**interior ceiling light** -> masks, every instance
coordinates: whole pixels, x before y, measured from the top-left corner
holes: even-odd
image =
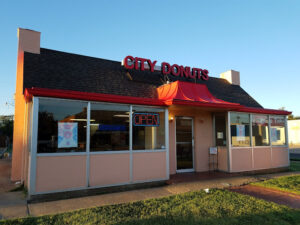
[[[71,121],[87,121],[87,119],[71,119]],[[90,122],[94,122],[95,120],[94,119],[90,119]]]
[[[122,114],[118,114],[113,116],[114,117],[121,117],[128,118],[130,116],[128,115]]]

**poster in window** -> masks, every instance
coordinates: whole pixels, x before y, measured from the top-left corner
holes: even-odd
[[[223,132],[217,132],[217,139],[223,139]]]
[[[236,129],[237,129],[236,131],[237,141],[245,141],[245,125],[236,125]]]
[[[270,132],[271,134],[271,142],[275,142],[278,140],[277,136],[278,138],[277,133],[277,129],[275,128],[271,128]]]
[[[58,122],[58,148],[71,148],[78,147],[78,123],[70,122]]]

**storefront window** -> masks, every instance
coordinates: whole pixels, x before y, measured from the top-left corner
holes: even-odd
[[[37,153],[49,153],[72,152],[82,152],[86,151],[86,134],[87,112],[87,103],[71,101],[41,99],[40,98],[39,105],[38,132]]]
[[[284,145],[286,144],[285,133],[285,118],[282,116],[271,116],[270,119],[271,124],[270,133],[270,137],[272,145]]]
[[[129,106],[117,105],[91,104],[90,132],[90,151],[114,151],[129,150]]]
[[[268,116],[264,115],[253,115],[252,118],[252,136],[253,146],[267,146],[270,144],[269,139],[269,130],[268,126],[269,126]]]
[[[158,109],[142,107],[133,107],[132,123],[133,135],[132,133],[133,142],[133,150],[138,150],[165,149],[165,114],[163,109]]]
[[[250,122],[250,118],[249,114],[241,113],[230,113],[231,131],[231,142],[232,146],[237,147],[246,147],[250,146],[250,125],[249,127]]]

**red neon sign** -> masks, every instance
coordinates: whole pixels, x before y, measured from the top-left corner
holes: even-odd
[[[163,75],[167,75],[170,74],[174,76],[178,76],[195,79],[200,79],[205,80],[205,81],[209,79],[208,75],[209,71],[205,69],[196,68],[192,68],[187,66],[180,66],[176,64],[171,65],[167,62],[163,62],[162,64],[161,62],[161,71]],[[157,61],[151,61],[150,59],[140,58],[141,57],[126,56],[123,61],[123,63],[124,67],[128,69],[132,69],[144,71],[145,69],[145,64],[146,62],[149,67],[149,71],[154,72],[155,64],[156,66]]]
[[[133,116],[133,125],[136,126],[159,126],[159,114],[157,113],[134,113]]]

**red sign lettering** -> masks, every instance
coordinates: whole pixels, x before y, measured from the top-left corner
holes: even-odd
[[[209,79],[208,73],[209,75],[209,71],[205,69],[195,68],[191,68],[187,66],[186,67],[182,66],[180,66],[177,64],[170,65],[170,64],[166,62],[162,62],[164,63],[161,63],[161,74],[166,75],[170,74],[174,76],[179,76],[187,78],[197,79],[201,79],[205,81]],[[155,66],[157,62],[158,61],[151,61],[150,59],[140,58],[141,57],[126,56],[123,61],[122,63],[126,69],[132,69],[144,71],[145,69],[145,65],[147,62],[150,71],[154,73]]]
[[[159,114],[157,113],[134,113],[133,116],[133,125],[136,126],[159,126]]]

